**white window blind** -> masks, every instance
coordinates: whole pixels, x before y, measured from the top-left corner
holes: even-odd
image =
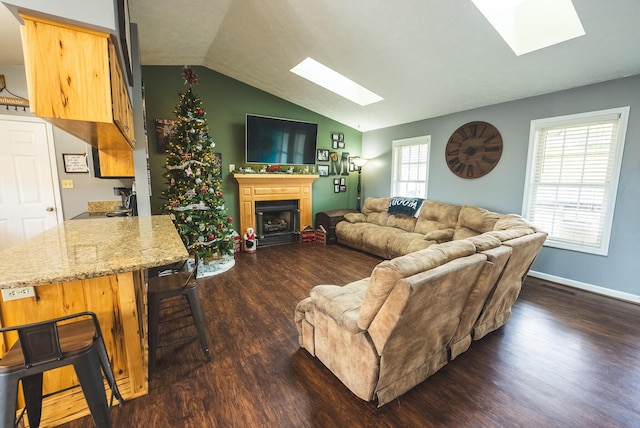
[[[617,109],[532,122],[532,127],[525,199],[523,214],[538,227],[549,233],[546,245],[598,254],[607,254],[623,145],[626,120],[624,109]]]
[[[393,141],[392,164],[392,181],[391,196],[400,196],[426,198],[430,143],[430,136],[417,137]]]

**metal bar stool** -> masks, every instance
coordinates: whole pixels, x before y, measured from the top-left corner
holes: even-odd
[[[0,361],[0,423],[2,427],[13,427],[17,425],[16,416],[18,381],[22,382],[27,415],[31,427],[38,427],[41,420],[43,372],[68,365],[73,365],[92,416],[97,427],[111,427],[110,407],[107,402],[102,373],[103,371],[112,392],[111,401],[115,395],[121,405],[124,401],[118,389],[96,315],[92,312],[84,312],[44,321],[20,326],[1,328],[0,333],[17,331],[18,339]],[[77,320],[60,324],[62,321]]]
[[[179,269],[170,269],[157,273],[158,269],[149,272],[148,285],[148,313],[149,335],[149,379],[151,379],[156,360],[156,353],[158,348],[169,346],[184,342],[197,337],[207,361],[211,360],[207,342],[202,311],[197,293],[197,272],[199,261],[199,256],[194,254],[195,261],[193,269],[188,269],[186,260]],[[198,334],[185,337],[183,336],[174,341],[166,343],[158,343],[159,323],[173,322],[186,317],[191,317]],[[169,317],[161,317],[161,304],[163,300],[177,297],[182,301],[187,300],[183,310],[172,311]]]

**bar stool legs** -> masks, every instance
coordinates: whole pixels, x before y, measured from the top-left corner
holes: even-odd
[[[101,366],[97,353],[93,352],[89,352],[83,358],[78,360],[73,364],[92,416],[97,427],[111,427],[112,425],[110,410],[105,393],[103,380],[100,368]]]
[[[160,308],[162,300],[178,295],[186,297],[189,311],[194,323],[201,348],[207,361],[211,359],[206,336],[204,319],[200,303],[197,294],[197,287],[194,286],[190,287],[184,287],[177,295],[175,291],[166,293],[150,291],[148,295],[149,327],[149,379],[151,379],[155,366],[157,351],[158,348],[180,343],[194,338],[195,336],[184,337],[172,343],[160,344],[158,340],[159,329],[159,325],[162,321],[160,318]]]
[[[197,290],[195,288],[186,293],[186,297],[187,296],[194,320],[195,326],[197,330],[199,341],[204,354],[207,361],[211,360],[205,332],[205,327],[204,320],[200,303],[197,294]]]
[[[158,339],[160,322],[171,322],[181,318],[191,317],[195,326],[200,345],[207,361],[211,359],[206,337],[203,315],[197,292],[197,268],[199,259],[196,254],[193,271],[178,270],[166,275],[149,277],[148,300],[149,350],[149,379],[151,379],[155,367],[157,350],[158,348],[190,340],[196,336],[183,337],[171,343],[160,344]],[[189,311],[188,315],[181,316],[162,319],[160,315],[162,301],[177,297],[186,300],[188,304],[184,311]]]

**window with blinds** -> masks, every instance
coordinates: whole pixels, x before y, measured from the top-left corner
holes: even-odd
[[[629,107],[532,121],[523,211],[523,215],[541,229],[550,233],[544,245],[602,255],[607,254],[621,162]]]
[[[397,140],[393,140],[392,153],[392,181],[391,196],[398,196],[426,198],[427,192],[428,165],[429,161],[430,136],[421,136],[412,138]]]

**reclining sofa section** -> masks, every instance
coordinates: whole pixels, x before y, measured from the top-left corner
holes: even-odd
[[[420,383],[470,347],[471,343],[505,324],[521,288],[522,282],[547,236],[517,214],[501,215],[478,207],[458,206],[425,200],[417,218],[387,214],[390,198],[367,198],[361,213],[350,213],[336,227],[336,235],[339,243],[389,258],[376,266],[369,277],[344,285],[318,285],[297,305],[295,316],[300,346],[319,359],[357,396],[366,401],[377,400],[378,406],[382,406]]]

